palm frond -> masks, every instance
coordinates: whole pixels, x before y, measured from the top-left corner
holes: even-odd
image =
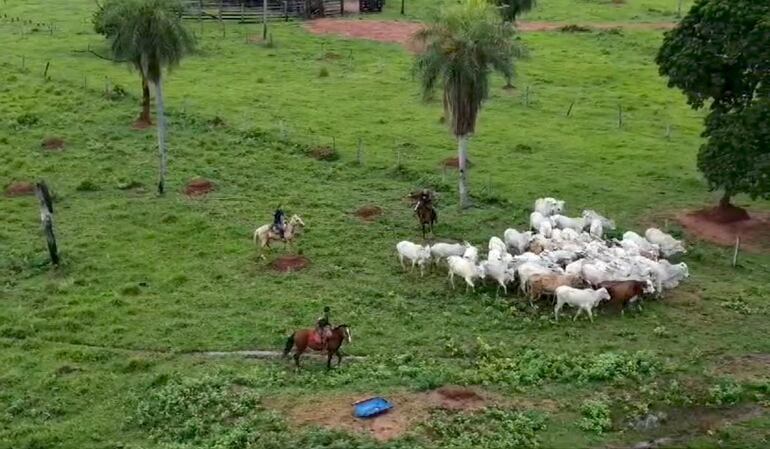
[[[415,40],[424,45],[425,51],[416,57],[414,71],[420,80],[420,87],[424,97],[428,98],[436,88],[442,87],[444,106],[450,127],[455,135],[461,136],[473,133],[478,112],[489,91],[489,76],[493,70],[507,77],[513,76],[513,58],[523,52],[513,42],[513,28],[508,24],[501,24],[494,9],[483,0],[470,0],[466,3],[445,9],[431,24],[415,35]]]
[[[184,26],[181,19],[182,5],[178,0],[119,0],[120,6],[115,8],[113,13],[120,15],[116,32],[111,36],[113,53],[116,58],[132,61],[135,66],[144,73],[149,80],[155,82],[159,79],[164,68],[171,69],[177,66],[183,57],[194,49],[194,39]]]

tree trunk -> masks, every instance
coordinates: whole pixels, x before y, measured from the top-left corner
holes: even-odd
[[[459,186],[460,206],[461,210],[470,206],[469,196],[467,182],[467,150],[469,138],[468,134],[463,136],[458,136],[458,157],[459,179]]]
[[[731,206],[731,201],[730,201],[732,196],[731,193],[726,190],[725,191],[722,197],[719,202],[719,207],[722,208],[727,208]]]
[[[164,192],[165,186],[165,179],[167,167],[167,154],[165,138],[165,129],[166,123],[164,113],[164,100],[162,88],[162,77],[160,77],[155,81],[156,93],[157,115],[157,131],[160,162],[159,173],[158,192],[161,196]]]
[[[142,111],[139,117],[139,121],[147,124],[151,124],[150,103],[151,102],[150,95],[150,90],[148,82],[145,76],[142,73]]]

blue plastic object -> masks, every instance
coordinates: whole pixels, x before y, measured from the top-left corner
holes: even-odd
[[[357,418],[370,418],[381,414],[393,408],[393,405],[387,400],[381,397],[374,397],[357,402],[354,405],[354,413]]]

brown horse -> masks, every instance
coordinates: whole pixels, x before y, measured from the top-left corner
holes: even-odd
[[[287,357],[293,348],[296,348],[294,358],[297,368],[300,368],[300,356],[309,348],[318,351],[324,351],[319,338],[316,333],[315,329],[303,329],[294,332],[287,340],[283,355]],[[350,327],[342,323],[331,331],[331,336],[327,338],[326,349],[328,354],[327,365],[327,369],[331,369],[331,361],[333,356],[336,355],[338,360],[337,367],[341,364],[342,355],[339,350],[345,340],[350,344],[352,339]]]

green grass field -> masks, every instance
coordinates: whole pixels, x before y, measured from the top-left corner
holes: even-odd
[[[702,121],[660,77],[652,60],[662,35],[652,31],[522,34],[530,58],[519,62],[515,91],[505,91],[497,78],[470,148],[472,188],[478,207],[460,214],[454,205],[456,176],[439,168],[442,160],[455,154],[455,141],[440,122],[440,103],[423,104],[410,74],[411,55],[397,45],[310,35],[299,23],[273,24],[274,49],[249,42],[261,29],[255,25],[192,24],[201,48],[168,77],[170,192],[163,198],[153,194],[157,160],[154,130],[134,131],[130,125],[139,112],[137,74],[82,51],[107,52],[104,41],[90,30],[91,0],[59,2],[7,0],[0,9],[0,185],[45,178],[56,194],[56,227],[64,264],[56,271],[47,265],[36,200],[30,196],[0,200],[0,448],[211,448],[380,447],[366,436],[310,427],[294,428],[286,404],[368,394],[409,394],[448,384],[473,385],[500,397],[500,408],[478,414],[434,414],[384,448],[619,447],[659,436],[675,438],[672,447],[768,447],[768,382],[770,255],[742,253],[738,268],[730,267],[732,250],[694,241],[686,258],[692,277],[664,301],[648,303],[642,313],[600,317],[594,322],[553,321],[547,311],[532,311],[516,298],[495,298],[493,287],[470,294],[450,290],[441,271],[425,277],[402,273],[393,252],[396,241],[420,238],[404,195],[427,184],[442,193],[438,238],[470,240],[480,245],[509,226],[523,227],[535,197],[552,195],[566,199],[571,214],[590,206],[615,218],[622,229],[643,230],[647,224],[665,225],[675,212],[715,201],[694,167]],[[346,353],[369,357],[326,374],[318,361],[308,360],[298,374],[286,362],[203,357],[192,352],[209,350],[280,349],[291,330],[311,325],[325,303],[332,307],[334,321],[351,324],[355,340]],[[569,23],[674,21],[676,0],[627,1],[625,5],[585,0],[545,0],[527,19]],[[276,274],[268,264],[282,249],[262,260],[250,239],[253,228],[269,220],[277,204],[302,215],[309,228],[296,249],[311,260],[310,268],[294,274]],[[626,423],[653,411],[665,411],[671,419],[649,431],[631,430]],[[185,183],[198,176],[214,181],[217,190],[200,200],[182,194]],[[340,160],[325,163],[308,157],[309,150],[334,143]],[[384,208],[383,216],[368,224],[352,213],[368,203]],[[60,137],[67,145],[60,153],[41,150],[41,140]],[[429,15],[428,1],[407,5],[412,21]],[[383,15],[366,18],[397,18],[399,6],[394,1]],[[737,199],[755,210],[767,210],[770,204]],[[354,163],[359,138],[364,146],[362,166]],[[617,124],[618,104],[624,109],[622,129]],[[119,86],[128,94],[104,96]]]

